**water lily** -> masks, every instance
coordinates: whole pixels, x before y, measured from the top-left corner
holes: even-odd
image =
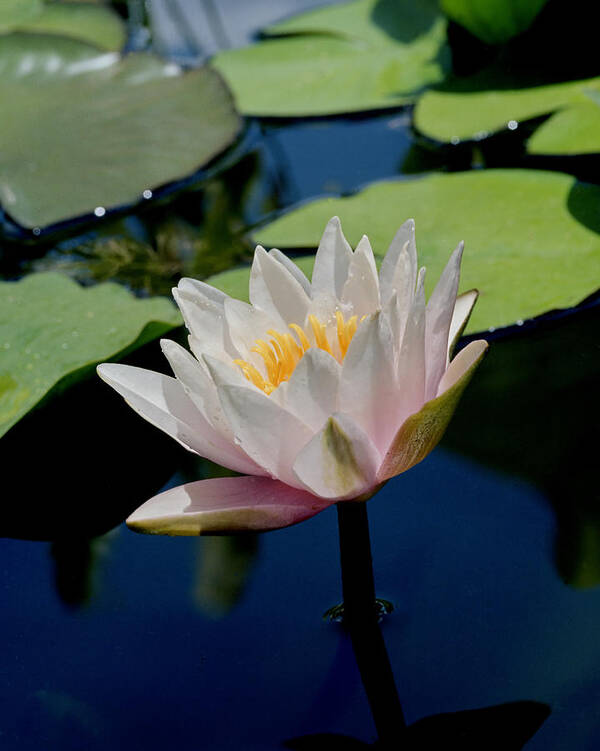
[[[368,499],[383,483],[420,462],[440,440],[461,395],[487,347],[485,340],[473,341],[451,360],[452,350],[469,317],[478,294],[474,290],[457,297],[462,243],[455,249],[427,304],[424,291],[425,268],[418,270],[413,220],[406,221],[393,239],[378,274],[370,242],[364,235],[354,252],[345,239],[337,216],[328,223],[316,254],[312,282],[281,251],[256,248],[250,279],[250,305],[197,280],[183,278],[173,293],[187,324],[191,353],[171,340],[160,343],[176,377],[119,364],[102,364],[97,371],[143,417],[176,439],[187,449],[243,475],[197,481],[163,492],[136,510],[127,521],[133,529],[152,533],[193,534],[275,529],[307,519],[335,502]]]

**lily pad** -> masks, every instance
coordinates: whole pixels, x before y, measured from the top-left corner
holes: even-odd
[[[414,111],[414,125],[423,134],[438,141],[447,142],[479,138],[504,129],[510,121],[518,122],[551,113],[568,105],[588,102],[587,91],[600,92],[600,78],[588,79],[541,85],[526,85],[524,80],[519,81],[495,71],[488,70],[474,76],[452,80],[437,89],[428,91],[419,100]]]
[[[166,298],[138,300],[122,287],[108,282],[85,290],[67,277],[56,273],[30,274],[19,282],[0,282],[0,436],[52,391],[88,375],[98,362],[118,358],[181,324],[178,312]]]
[[[26,228],[44,226],[95,211],[100,215],[107,208],[140,201],[144,191],[182,178],[206,164],[234,140],[242,125],[227,88],[215,71],[207,67],[183,75],[178,67],[147,54],[130,54],[123,58],[110,53],[101,54],[90,46],[73,39],[30,34],[11,34],[0,38],[0,193],[0,201],[11,218]]]
[[[267,29],[265,39],[246,48],[221,52],[212,60],[232,88],[239,108],[245,114],[282,117],[325,115],[373,109],[396,107],[412,100],[425,87],[441,80],[450,63],[446,42],[446,22],[433,0],[356,0],[306,13]]]
[[[441,174],[410,180],[377,183],[350,197],[321,199],[299,207],[255,232],[256,241],[267,246],[294,249],[316,247],[325,224],[334,215],[340,216],[348,241],[355,247],[363,233],[368,235],[376,254],[381,258],[400,224],[407,218],[415,217],[420,262],[426,266],[429,291],[437,280],[452,250],[461,239],[465,241],[461,290],[479,289],[480,297],[469,323],[467,333],[509,325],[554,309],[574,306],[600,286],[600,186],[579,183],[566,174],[530,170],[487,170],[462,173]],[[228,272],[211,277],[210,282],[236,296],[246,297],[249,274],[247,269]],[[310,265],[312,257],[302,264]]]
[[[554,114],[534,132],[527,142],[527,151],[533,154],[558,155],[572,155],[600,153],[600,92],[597,92],[598,99],[592,99],[566,108]]]
[[[478,0],[441,0],[441,7],[448,16],[487,44],[501,44],[526,30],[531,24],[542,8],[546,4],[547,0]]]
[[[125,24],[117,13],[106,6],[94,5],[83,2],[55,2],[44,5],[36,2],[35,11],[22,18],[15,15],[14,23],[4,23],[4,30],[54,34],[62,35],[88,42],[100,48],[115,51],[122,49],[126,40],[126,31]]]
[[[42,0],[2,0],[0,7],[0,32],[4,33],[5,31],[10,30],[16,25],[20,23],[26,22],[40,13],[43,8]]]

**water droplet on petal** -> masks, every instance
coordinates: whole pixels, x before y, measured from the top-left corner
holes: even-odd
[[[519,124],[518,121],[514,120],[510,120],[509,122],[508,120],[507,126],[509,130],[513,131],[517,129]]]
[[[152,198],[153,193],[152,192],[151,190],[147,189],[145,190],[144,190],[142,194],[143,198],[148,200],[148,199]]]
[[[39,227],[34,227],[32,230],[32,232],[34,236],[38,236],[41,235],[41,228]]]
[[[98,217],[102,217],[106,214],[106,210],[103,206],[99,206],[94,209],[94,214]]]

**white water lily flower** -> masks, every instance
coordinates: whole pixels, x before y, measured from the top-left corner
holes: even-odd
[[[192,534],[275,529],[307,519],[335,502],[367,499],[383,482],[420,462],[440,440],[460,396],[488,346],[484,340],[470,342],[452,361],[451,352],[469,317],[478,293],[472,290],[457,298],[462,242],[453,253],[427,305],[424,293],[424,268],[418,272],[413,220],[407,221],[395,235],[378,274],[369,240],[364,235],[354,253],[345,239],[337,216],[328,223],[317,251],[311,283],[293,262],[277,250],[256,249],[250,279],[250,304],[232,298],[202,282],[183,278],[173,292],[190,333],[189,342],[192,354],[171,340],[160,342],[176,378],[129,366],[109,363],[99,366],[98,373],[143,417],[179,441],[186,448],[244,476],[201,480],[163,492],[137,509],[126,521],[135,530],[153,533]]]

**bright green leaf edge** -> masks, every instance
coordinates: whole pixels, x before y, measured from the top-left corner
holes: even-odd
[[[29,411],[48,397],[89,375],[99,362],[117,359],[182,324],[179,313],[167,298],[137,299],[123,287],[112,283],[103,283],[90,288],[83,288],[66,276],[51,272],[32,274],[16,282],[0,282],[0,437],[4,434]]]
[[[479,138],[505,129],[510,121],[520,122],[553,112],[568,105],[587,101],[587,91],[600,91],[600,77],[554,84],[522,87],[491,70],[472,77],[450,81],[442,87],[425,92],[416,104],[413,123],[416,129],[427,137],[442,142],[449,142]]]
[[[110,8],[103,6],[72,2],[74,3],[54,3],[46,5],[40,14],[35,16],[26,22],[16,25],[13,30],[17,31],[50,34],[72,37],[91,44],[108,51],[120,51],[124,46],[126,39],[126,26],[118,14]]]
[[[548,0],[483,0],[441,0],[441,8],[453,20],[464,27],[487,44],[503,44],[513,37],[525,31],[530,26]]]
[[[600,286],[600,186],[580,183],[566,174],[529,170],[487,170],[462,173],[437,174],[411,180],[379,182],[350,197],[320,199],[293,210],[254,232],[255,240],[264,246],[286,249],[304,249],[316,246],[327,221],[334,215],[340,216],[347,239],[355,247],[363,233],[369,237],[377,257],[381,259],[397,229],[408,218],[415,218],[420,263],[427,267],[427,290],[431,291],[452,251],[459,241],[465,241],[460,291],[477,288],[481,294],[465,332],[470,333],[507,326],[542,314],[550,310],[575,306]],[[249,269],[237,269],[214,276],[208,281],[233,296],[247,299]],[[313,257],[307,257],[299,264],[309,274]]]
[[[416,8],[413,0],[398,0],[393,4],[383,4],[375,0],[357,0],[305,13],[269,28],[265,39],[245,48],[220,52],[211,61],[231,87],[239,110],[247,115],[270,117],[291,117],[322,116],[395,107],[411,102],[425,87],[441,81],[449,65],[449,54],[446,43],[446,22],[434,2],[423,0]],[[393,21],[399,28],[388,33],[374,20],[384,5],[383,25]],[[394,38],[395,33],[407,35],[405,39]]]
[[[569,107],[554,114],[534,132],[527,142],[527,151],[532,154],[565,156],[585,154],[600,153],[600,106],[594,102],[584,102]]]

